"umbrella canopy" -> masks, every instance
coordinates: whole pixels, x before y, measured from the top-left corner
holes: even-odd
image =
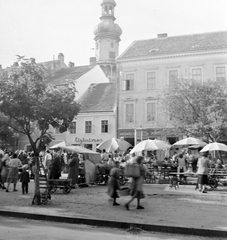
[[[144,140],[137,144],[130,152],[130,154],[134,153],[135,152],[140,152],[144,150],[154,150],[167,149],[171,147],[171,145],[170,145],[164,141],[158,140],[154,139],[156,140],[151,140],[147,139],[149,140]]]
[[[124,140],[113,138],[107,140],[102,142],[102,143],[97,146],[97,149],[101,150],[105,149],[107,153],[108,152],[114,152],[116,150],[126,151],[128,148],[132,146],[130,143]]]
[[[64,141],[62,142],[61,142],[50,147],[49,148],[50,150],[59,148],[64,147],[66,146],[66,142]]]
[[[96,152],[92,151],[89,149],[79,146],[63,146],[59,148],[64,149],[69,152],[83,154],[85,158],[89,160],[95,164],[101,162],[101,154]]]
[[[177,146],[192,145],[199,145],[203,143],[200,139],[195,138],[191,137],[190,137],[180,140],[173,144],[173,146]]]
[[[205,146],[200,152],[215,151],[226,151],[227,153],[227,145],[221,143],[215,142],[211,143],[210,143]]]

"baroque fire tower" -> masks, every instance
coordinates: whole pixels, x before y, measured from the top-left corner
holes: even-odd
[[[119,46],[120,38],[122,31],[118,24],[115,23],[114,9],[116,5],[115,0],[102,0],[101,7],[102,5],[102,15],[100,18],[101,22],[95,28],[94,32],[95,38],[94,37],[95,43],[95,54],[96,60],[103,70],[108,78],[113,82],[116,78],[116,62],[115,60],[119,53]]]

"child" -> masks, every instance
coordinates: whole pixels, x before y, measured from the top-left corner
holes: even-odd
[[[119,198],[117,191],[118,190],[120,189],[119,180],[120,171],[119,166],[119,162],[115,162],[115,166],[111,169],[110,173],[110,177],[108,181],[108,193],[111,198],[113,198],[113,206],[117,206],[119,205],[116,201],[117,198]]]
[[[22,193],[24,194],[26,193],[27,195],[28,191],[28,184],[30,181],[29,176],[29,172],[27,171],[28,167],[28,165],[24,165],[22,168],[22,174],[21,172],[20,180],[22,184],[21,187],[22,185]]]

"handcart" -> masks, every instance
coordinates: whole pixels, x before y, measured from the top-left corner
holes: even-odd
[[[71,189],[70,182],[71,184],[71,179],[49,179],[48,182],[49,191],[52,193],[56,192],[56,191],[58,188],[62,190],[64,194],[66,194],[70,193]]]

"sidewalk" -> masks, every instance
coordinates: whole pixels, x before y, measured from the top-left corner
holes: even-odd
[[[91,225],[120,228],[128,228],[131,226],[139,227],[145,230],[152,231],[208,236],[227,237],[227,187],[219,187],[218,190],[210,191],[206,194],[196,191],[194,185],[180,185],[179,189],[170,188],[165,184],[144,184],[144,191],[147,198],[140,200],[145,209],[141,210],[136,210],[136,200],[131,204],[129,212],[123,206],[129,198],[129,196],[122,197],[118,199],[120,206],[113,206],[106,193],[108,188],[105,186],[95,186],[84,188],[77,188],[72,190],[69,194],[65,194],[59,189],[51,195],[52,199],[47,205],[35,206],[31,204],[34,191],[34,182],[31,181],[29,187],[29,195],[22,195],[19,182],[18,188],[19,192],[12,192],[12,185],[9,194],[0,188],[0,215],[63,222],[84,224]]]

